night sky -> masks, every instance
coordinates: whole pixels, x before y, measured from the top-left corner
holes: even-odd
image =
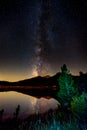
[[[87,17],[87,1],[85,0],[50,0],[0,0],[0,80],[5,80],[14,81],[18,80],[32,77],[37,75],[36,71],[37,71],[39,75],[44,70],[44,74],[48,75],[52,75],[58,73],[56,72],[60,71],[60,67],[64,64],[66,64],[70,70],[72,74],[77,74],[81,71],[85,73],[87,72]]]

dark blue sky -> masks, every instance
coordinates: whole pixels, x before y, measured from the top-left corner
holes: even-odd
[[[45,62],[47,63],[43,63],[47,66],[47,73],[49,74],[53,74],[57,73],[62,65],[62,64],[66,63],[72,73],[77,74],[79,73],[79,71],[87,72],[87,19],[87,1],[85,0],[78,0],[80,1],[72,0],[50,0],[50,9],[48,9],[50,12],[50,17],[48,20],[44,20],[44,19],[49,17],[46,12],[46,18],[44,14],[43,16],[44,9],[41,8],[41,0],[31,0],[33,1],[25,0],[0,0],[0,80],[17,80],[27,78],[32,76],[35,72],[33,73],[35,65],[36,57],[35,53],[35,49],[37,42],[38,33],[38,29],[42,29],[42,31],[43,31],[43,27],[42,27],[44,23],[41,20],[46,22],[45,25],[47,27],[45,32],[47,33],[48,45],[46,45],[46,51]],[[43,39],[43,44],[45,45],[44,41]],[[46,0],[44,0],[46,5]],[[40,23],[42,24],[40,28]]]

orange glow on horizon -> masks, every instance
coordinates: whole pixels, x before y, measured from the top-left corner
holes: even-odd
[[[34,70],[30,73],[25,73],[21,72],[17,73],[18,72],[8,73],[9,72],[5,73],[0,73],[0,81],[8,81],[12,82],[21,80],[28,79],[33,77],[37,77],[38,75],[37,71],[35,70],[37,69],[32,69]],[[85,70],[81,69],[78,71],[77,69],[73,69],[69,67],[68,69],[69,69],[71,74],[74,75],[79,75],[79,72],[82,71],[84,73],[86,73],[87,71],[84,69]],[[61,69],[53,71],[50,71],[50,73],[46,73],[46,75],[48,75],[52,76],[59,72],[61,72]],[[45,76],[44,74],[43,76]]]
[[[33,69],[32,76],[34,77],[38,76],[38,73],[36,69],[37,68]]]

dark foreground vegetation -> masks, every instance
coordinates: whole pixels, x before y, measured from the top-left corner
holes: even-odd
[[[56,90],[55,96],[61,104],[60,108],[57,109],[59,110],[51,111],[50,111],[44,114],[34,115],[31,116],[27,119],[23,121],[20,121],[17,119],[18,115],[18,109],[16,109],[15,116],[16,114],[15,118],[10,121],[9,120],[6,122],[0,122],[0,130],[87,130],[87,74],[82,74],[84,73],[80,72],[80,76],[73,76],[71,75],[69,70],[68,70],[66,65],[64,64],[61,68],[61,73],[59,73],[57,78],[56,80],[57,84],[58,90]],[[1,118],[3,115],[3,110],[1,110],[0,112]],[[52,84],[55,85],[57,85],[56,84]]]
[[[65,109],[65,111],[60,109],[61,110],[55,111],[50,111],[47,113],[39,115],[33,115],[31,116],[27,119],[23,121],[17,120],[17,118],[15,118],[9,121],[0,123],[0,130],[87,130],[87,125],[85,121],[86,120],[79,119],[73,115],[70,111],[66,111]]]

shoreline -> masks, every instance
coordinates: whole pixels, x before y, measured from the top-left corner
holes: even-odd
[[[56,98],[56,92],[58,91],[57,88],[58,87],[53,86],[55,87],[41,86],[8,86],[0,85],[0,92],[13,91],[21,92],[22,93],[37,97],[47,97],[45,96],[50,97]]]

